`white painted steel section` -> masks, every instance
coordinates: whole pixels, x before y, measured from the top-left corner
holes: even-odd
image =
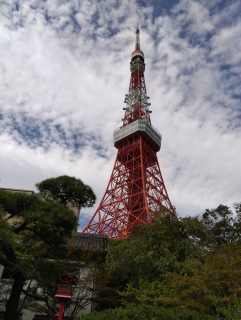
[[[145,120],[136,120],[128,125],[115,129],[113,136],[114,140],[114,145],[119,141],[126,138],[127,137],[134,134],[136,132],[142,132],[146,134],[160,147],[161,147],[161,134],[150,124]]]

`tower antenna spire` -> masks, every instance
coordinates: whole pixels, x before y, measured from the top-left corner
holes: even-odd
[[[111,238],[123,238],[129,235],[135,225],[139,224],[152,222],[159,217],[168,216],[175,220],[179,220],[168,196],[162,176],[158,161],[157,154],[161,147],[161,135],[152,125],[150,120],[149,99],[146,93],[145,79],[144,77],[145,65],[144,54],[140,49],[139,29],[137,24],[135,50],[131,56],[130,69],[131,75],[128,93],[125,96],[125,112],[122,126],[116,129],[113,135],[114,141],[114,145],[118,150],[112,173],[104,195],[96,211],[83,231],[88,233],[105,234]]]
[[[135,50],[138,51],[140,50],[140,31],[137,23],[136,32],[136,41]]]

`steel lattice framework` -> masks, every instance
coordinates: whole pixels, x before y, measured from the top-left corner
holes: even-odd
[[[112,173],[104,195],[95,213],[88,224],[83,231],[91,233],[104,234],[111,238],[123,238],[130,234],[134,225],[142,223],[152,222],[156,215],[170,215],[173,219],[178,220],[175,211],[168,196],[162,176],[157,157],[157,153],[160,149],[161,145],[161,135],[151,124],[149,105],[150,107],[149,98],[146,94],[146,89],[144,75],[145,68],[144,55],[140,48],[139,30],[137,26],[136,33],[136,39],[135,50],[132,54],[130,63],[131,75],[129,90],[125,97],[126,104],[122,127],[118,128],[114,131],[114,144],[118,151]]]

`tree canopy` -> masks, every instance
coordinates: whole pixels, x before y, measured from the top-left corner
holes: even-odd
[[[121,320],[125,319],[126,320],[132,319],[131,320],[188,320],[194,319],[192,320],[217,320],[218,318],[214,316],[210,316],[193,311],[184,311],[176,308],[170,309],[165,308],[157,306],[152,306],[143,304],[137,306],[133,305],[129,305],[125,308],[108,309],[102,312],[94,312],[93,314],[84,316],[83,318],[79,318],[78,320]]]
[[[67,244],[69,239],[72,235],[72,231],[76,229],[77,225],[77,221],[76,216],[73,211],[68,208],[72,205],[78,207],[91,206],[95,200],[95,196],[91,188],[83,183],[80,179],[66,176],[48,179],[37,184],[38,188],[44,195],[44,200],[35,194],[30,195],[18,192],[12,192],[0,190],[0,262],[4,267],[4,275],[8,277],[10,281],[2,281],[1,300],[6,304],[5,320],[13,320],[20,319],[19,315],[21,310],[27,302],[34,308],[34,301],[41,300],[51,309],[48,298],[48,293],[53,300],[56,279],[63,274],[63,264],[58,262],[67,257]],[[38,287],[43,287],[43,294],[39,294]],[[52,313],[56,315],[56,310],[53,305]],[[26,283],[33,283],[26,287]]]
[[[20,300],[20,296],[26,280],[34,279],[40,282],[45,280],[42,278],[46,276],[46,268],[51,269],[46,259],[57,259],[63,257],[66,252],[66,242],[76,225],[76,217],[72,211],[58,203],[54,203],[44,202],[35,195],[29,195],[21,193],[13,193],[1,190],[0,195],[1,210],[0,223],[1,227],[0,232],[0,262],[4,267],[4,271],[13,282],[9,297],[6,302],[5,320],[18,320],[18,308]]]
[[[44,180],[41,182],[36,184],[36,186],[43,196],[45,200],[52,201],[56,201],[66,206],[71,204],[75,207],[79,208],[86,207],[92,207],[96,201],[96,197],[91,187],[83,183],[83,181],[74,177],[64,175],[55,178],[51,178]]]
[[[97,296],[103,305],[115,310],[102,311],[82,318],[87,320],[112,319],[135,319],[136,314],[140,315],[138,319],[233,319],[240,319],[241,301],[241,244],[240,240],[241,228],[241,205],[236,203],[234,213],[229,207],[221,205],[214,209],[207,209],[200,216],[180,218],[177,222],[167,216],[148,224],[139,225],[135,228],[130,236],[122,240],[110,240],[110,252],[107,256],[106,263],[106,275],[100,278]]]

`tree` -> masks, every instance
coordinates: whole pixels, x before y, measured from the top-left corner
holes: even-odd
[[[0,193],[0,262],[4,267],[4,271],[12,280],[12,288],[9,297],[6,298],[6,303],[5,320],[16,320],[19,316],[18,308],[20,304],[21,293],[25,293],[28,298],[34,297],[40,300],[44,300],[43,296],[36,295],[37,286],[32,285],[27,291],[24,287],[26,280],[37,281],[39,286],[44,286],[46,290],[52,290],[53,283],[60,272],[64,268],[59,267],[56,263],[56,259],[63,259],[67,252],[67,242],[77,225],[76,216],[68,207],[89,207],[94,204],[96,197],[92,189],[80,180],[73,177],[63,176],[55,178],[47,179],[37,184],[37,188],[43,193],[44,202],[35,195],[30,195],[19,193],[12,193],[1,190]]]
[[[219,245],[232,242],[235,236],[235,228],[234,226],[235,222],[235,218],[233,215],[233,213],[229,207],[223,205],[219,205],[216,209],[206,209],[202,215],[201,214],[200,220],[207,228],[207,230],[210,236],[211,244]]]
[[[221,205],[214,209],[206,209],[202,216],[182,218],[178,221],[174,221],[168,217],[164,217],[149,224],[140,225],[135,228],[130,236],[123,240],[111,240],[110,245],[110,253],[107,257],[107,270],[113,278],[111,283],[115,283],[115,289],[119,294],[120,307],[148,305],[162,307],[170,309],[177,308],[181,310],[194,310],[201,314],[217,315],[217,309],[221,307],[225,308],[230,307],[235,313],[237,308],[232,309],[236,297],[240,302],[241,296],[240,267],[241,245],[240,241],[241,227],[241,204],[235,204],[235,213],[226,206]]]
[[[50,201],[55,201],[65,206],[71,205],[78,208],[87,207],[91,207],[95,204],[96,197],[91,187],[85,184],[79,179],[71,177],[65,175],[60,177],[46,179],[41,182],[36,184],[36,186],[43,196],[45,200]]]
[[[205,226],[195,218],[187,218],[176,221],[167,216],[152,223],[137,225],[130,236],[122,240],[112,240],[110,253],[107,257],[107,267],[112,275],[116,275],[122,283],[124,288],[128,282],[136,286],[140,280],[154,281],[160,278],[160,274],[164,274],[167,272],[173,272],[176,268],[179,262],[183,262],[188,258],[201,258],[202,252],[202,240],[205,236]]]
[[[174,309],[169,309],[161,307],[143,304],[138,306],[130,305],[126,308],[121,308],[111,309],[100,312],[95,312],[90,315],[87,315],[81,318],[81,320],[120,320],[124,319],[141,320],[154,320],[158,319],[167,320],[188,320],[192,319],[199,320],[216,320],[219,318],[199,313],[193,311],[177,309],[173,308]]]
[[[188,258],[201,258],[203,254],[199,243],[201,238],[205,236],[205,227],[201,228],[202,223],[193,218],[188,218],[184,221],[177,221],[168,216],[164,216],[160,219],[157,219],[152,223],[138,225],[132,230],[132,234],[126,238],[121,240],[110,240],[110,252],[107,256],[106,261],[106,274],[102,274],[100,278],[97,297],[101,304],[100,309],[104,307],[114,307],[131,303],[143,303],[139,297],[143,295],[143,289],[147,284],[151,284],[157,281],[163,286],[163,278],[166,273],[172,273],[178,268],[180,263],[184,261]],[[127,289],[131,287],[134,288],[134,292]]]
[[[35,195],[30,195],[19,193],[13,193],[1,190],[0,193],[0,203],[2,208],[0,219],[0,263],[4,266],[4,270],[13,281],[10,295],[6,302],[5,320],[14,320],[18,319],[18,308],[21,294],[23,290],[26,280],[33,279],[40,282],[43,281],[43,277],[48,264],[50,271],[54,264],[48,261],[52,259],[62,258],[66,252],[66,243],[76,225],[76,217],[72,211],[57,203],[51,203],[42,201]]]

